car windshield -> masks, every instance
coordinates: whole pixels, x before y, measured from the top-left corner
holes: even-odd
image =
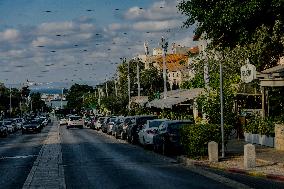
[[[116,120],[116,118],[110,118],[110,122],[115,122]]]
[[[159,125],[164,121],[150,121],[149,124],[149,128],[155,127],[159,127]]]

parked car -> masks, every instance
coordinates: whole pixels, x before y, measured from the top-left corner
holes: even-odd
[[[42,120],[42,124],[45,126],[49,125],[48,124],[48,118],[44,116],[42,116],[41,115],[40,120]]]
[[[110,117],[107,117],[105,118],[103,123],[101,127],[102,132],[107,133],[108,131],[108,125],[111,120],[112,122],[117,118],[113,116]]]
[[[3,123],[6,128],[7,126],[8,133],[12,133],[16,131],[16,125],[11,121],[13,120],[4,120]]]
[[[115,121],[113,126],[111,130],[111,135],[114,136],[115,136],[116,127],[117,127],[124,122],[125,117],[123,116],[118,116]]]
[[[131,124],[127,127],[126,132],[127,141],[133,144],[138,142],[139,140],[138,134],[140,130],[141,130],[143,126],[147,121],[148,120],[152,120],[157,118],[157,116],[153,115],[141,115],[137,116],[134,116],[131,121]]]
[[[32,119],[34,120],[30,120],[26,121],[22,127],[22,134],[29,133],[37,133],[41,132],[42,128],[40,121],[36,119]]]
[[[8,130],[6,126],[4,125],[2,121],[0,121],[0,136],[3,137],[7,137],[8,135]]]
[[[95,122],[93,128],[96,130],[100,130],[105,118],[106,117],[99,117]]]
[[[61,120],[60,118],[59,124],[62,125],[67,125],[68,123],[68,119],[64,118],[62,118]]]
[[[68,123],[66,127],[67,129],[72,128],[78,128],[83,129],[84,122],[82,118],[79,116],[70,116],[68,120]]]
[[[190,120],[172,120],[170,121],[165,121],[159,126],[157,136],[156,134],[153,138],[153,143],[154,151],[160,151],[164,154],[172,151],[173,152],[180,152],[182,151],[182,147],[180,143],[180,130],[183,126],[188,125],[194,123]]]
[[[123,122],[119,124],[116,124],[113,128],[113,130],[115,138],[118,138],[125,139],[126,135],[126,129],[131,122],[133,116],[128,116],[123,118]]]
[[[16,126],[16,129],[19,130],[22,128],[23,123],[23,119],[19,118],[14,118],[13,120]]]
[[[112,133],[113,126],[114,126],[117,119],[117,117],[112,117],[111,119],[110,117],[109,123],[107,125],[107,134],[111,135]]]
[[[155,119],[153,120],[147,120],[146,124],[143,125],[142,129],[141,129],[138,134],[139,138],[139,143],[145,147],[150,146],[148,147],[152,147],[153,143],[153,137],[157,134],[159,126],[159,125],[165,121],[167,121],[167,119]]]

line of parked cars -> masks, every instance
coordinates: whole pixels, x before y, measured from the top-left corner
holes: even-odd
[[[6,137],[10,134],[14,133],[20,130],[21,130],[22,134],[28,133],[32,133],[37,132],[35,133],[41,132],[42,128],[46,126],[51,120],[47,117],[49,116],[28,116],[30,117],[22,118],[12,118],[0,120],[0,137]]]
[[[183,151],[180,141],[180,127],[194,123],[190,120],[178,120],[158,119],[158,117],[154,115],[139,115],[135,116],[125,116],[127,117],[119,116],[114,116],[100,117],[94,118],[89,127],[96,130],[100,130],[105,133],[113,136],[118,139],[126,140],[132,144],[139,144],[146,148],[151,149],[158,152],[167,153],[179,153]]]

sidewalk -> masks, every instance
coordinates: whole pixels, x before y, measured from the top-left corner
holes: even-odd
[[[64,177],[64,172],[62,164],[62,158],[60,140],[58,122],[54,121],[53,125],[52,125],[47,137],[43,144],[43,145],[35,162],[34,163],[32,168],[24,184],[23,189],[33,189],[38,188],[42,189],[46,188],[61,189],[66,189]]]
[[[244,169],[243,155],[244,145],[247,144],[244,140],[239,140],[230,140],[227,145],[226,150],[225,158],[221,159],[216,163],[212,163],[207,160],[193,160],[186,158],[182,158],[179,160],[187,165],[193,165],[202,166],[220,169],[226,171],[255,176],[278,180],[279,181],[284,181],[284,151],[278,151],[273,148],[261,146],[259,145],[255,145],[256,149],[256,167],[251,169]]]

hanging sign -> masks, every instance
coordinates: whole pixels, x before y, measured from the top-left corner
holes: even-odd
[[[256,80],[256,67],[253,65],[247,62],[247,64],[241,67],[241,80],[245,83],[249,83],[253,81],[255,78]]]

